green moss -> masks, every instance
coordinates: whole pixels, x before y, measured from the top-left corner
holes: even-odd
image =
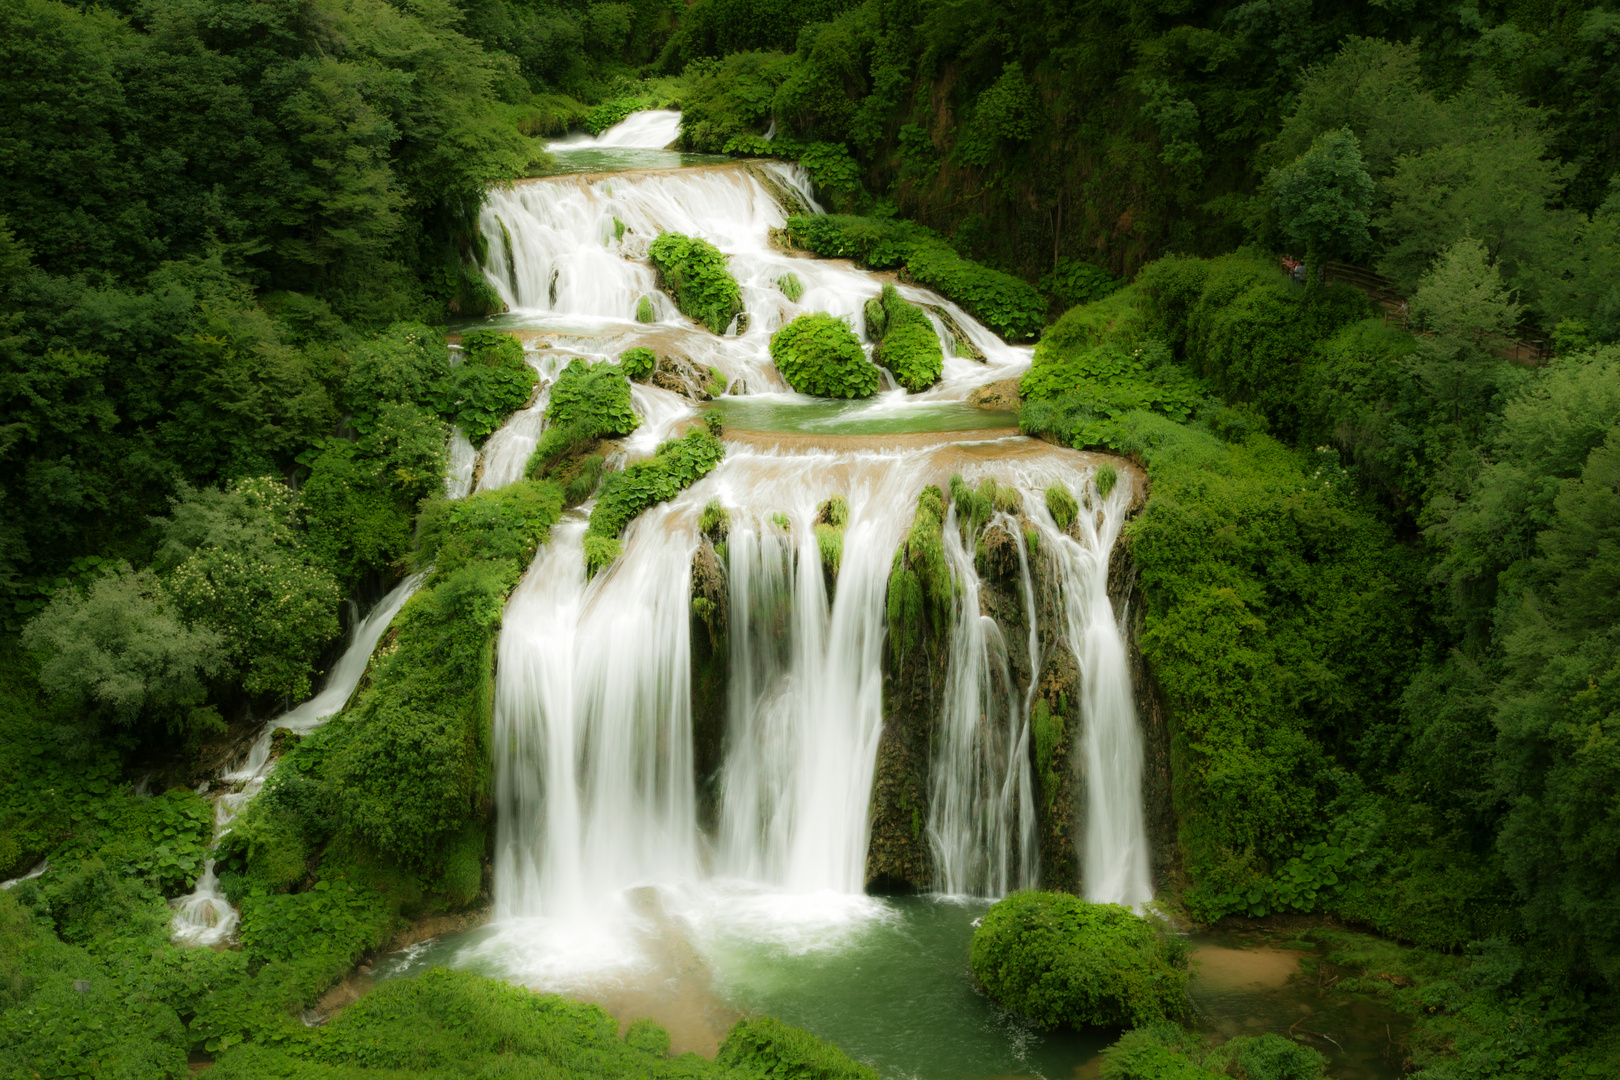
[[[814,527],[822,563],[827,572],[836,576],[840,568],[842,558],[844,534],[842,529],[825,523],[818,523]]]
[[[656,314],[654,305],[650,296],[644,295],[638,299],[635,316],[637,321],[641,323],[651,323],[655,321]]]
[[[1044,1027],[1131,1026],[1180,1017],[1186,1013],[1186,945],[1121,905],[1091,904],[1065,893],[1018,892],[998,902],[984,916],[971,944],[971,964],[975,978],[997,1004]]]
[[[799,392],[827,397],[864,398],[876,392],[880,383],[878,371],[867,359],[855,334],[842,320],[822,311],[799,316],[774,334],[770,344],[772,360],[788,384]]]
[[[624,235],[626,231],[626,226],[624,222],[616,216],[613,217],[614,237],[616,241],[622,241]]]
[[[619,363],[626,377],[634,381],[646,381],[655,372],[658,362],[658,356],[651,348],[637,347],[622,352],[619,356]]]
[[[705,506],[701,514],[699,523],[700,531],[714,543],[722,542],[729,533],[730,515],[717,498],[709,501]]]
[[[1051,709],[1045,698],[1038,698],[1031,718],[1035,744],[1037,774],[1045,800],[1047,811],[1051,810],[1061,778],[1056,775],[1054,765],[1058,749],[1063,746],[1066,733],[1066,719],[1063,712]]]
[[[726,257],[708,241],[666,231],[649,246],[648,258],[672,293],[680,310],[716,334],[723,334],[734,316],[743,310],[739,287],[728,269]]]
[[[1242,1076],[1248,1080],[1317,1080],[1324,1075],[1327,1060],[1311,1048],[1274,1034],[1236,1037],[1213,1049],[1207,1049],[1203,1039],[1173,1023],[1163,1022],[1129,1031],[1102,1053],[1101,1080],[1207,1080],[1212,1077]]]
[[[708,370],[709,379],[705,386],[705,391],[712,398],[722,397],[728,391],[728,381],[724,373],[718,368],[710,366]],[[721,423],[717,417],[711,417],[709,421],[711,428]],[[714,434],[719,435],[718,430]]]
[[[1106,499],[1117,483],[1118,477],[1115,467],[1110,464],[1103,464],[1095,471],[1094,480],[1099,496]]]
[[[910,392],[917,393],[927,389],[938,381],[942,373],[943,355],[938,338],[931,323],[921,308],[904,300],[893,286],[885,283],[880,302],[882,314],[873,360],[891,371],[900,385]],[[873,320],[868,309],[868,335],[872,336]]]
[[[600,571],[615,561],[622,552],[622,545],[618,539],[587,533],[583,540],[583,550],[588,577],[593,577]]]
[[[888,586],[887,609],[890,647],[897,659],[922,642],[925,636],[943,634],[949,625],[953,586],[943,551],[944,496],[938,487],[928,486],[920,493],[913,523],[895,555]]]
[[[1046,489],[1045,498],[1047,508],[1060,530],[1067,530],[1078,514],[1078,503],[1070,491],[1062,485],[1055,485]]]
[[[866,333],[868,338],[875,342],[881,339],[887,327],[887,315],[880,296],[866,301],[863,306],[863,316]]]
[[[797,303],[803,294],[804,288],[801,280],[796,273],[789,272],[776,280],[777,287],[789,301]]]

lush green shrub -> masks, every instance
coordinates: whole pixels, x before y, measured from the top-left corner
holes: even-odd
[[[1070,258],[1062,258],[1052,272],[1042,276],[1039,286],[1065,309],[1103,299],[1122,288],[1124,283],[1106,270],[1093,264]]]
[[[558,426],[577,425],[590,438],[615,438],[630,434],[640,425],[640,418],[633,412],[628,365],[593,364],[581,357],[571,361],[551,387],[546,412],[548,423]],[[637,366],[645,359],[638,355],[635,359]],[[631,350],[649,354],[652,350]]]
[[[657,355],[651,348],[637,347],[627,350],[619,355],[619,362],[626,377],[634,381],[644,381],[652,376],[657,367],[658,361]]]
[[[879,386],[879,372],[867,359],[855,334],[842,320],[824,312],[802,314],[773,334],[770,345],[771,358],[784,379],[798,392],[828,397],[865,398],[876,392]]]
[[[420,323],[399,323],[351,351],[348,375],[343,383],[342,402],[349,411],[351,425],[364,434],[369,429],[381,404],[391,402],[402,402],[436,410],[452,372],[449,348],[442,333]]]
[[[1068,446],[1118,449],[1122,435],[1121,418],[1138,410],[1153,410],[1181,422],[1189,419],[1207,394],[1203,386],[1179,365],[1162,342],[1143,333],[1139,298],[1131,290],[1069,311],[1054,325],[1036,346],[1033,364],[1019,384],[1027,404],[1019,417],[1022,430]]]
[[[1185,944],[1121,905],[1092,904],[1065,893],[1017,892],[998,902],[986,913],[972,940],[971,963],[975,978],[998,1004],[1045,1027],[1128,1026],[1181,1017],[1187,1009]]]
[[[469,563],[481,560],[503,560],[526,564],[537,543],[543,541],[561,511],[561,493],[554,483],[526,480],[491,491],[480,492],[459,500],[437,499],[425,504],[418,524],[418,545],[413,564],[420,571],[432,566],[436,580]]]
[[[641,323],[651,323],[655,321],[656,313],[654,305],[650,296],[644,295],[638,299],[635,316],[637,321]]]
[[[682,439],[666,442],[652,458],[633,463],[621,472],[612,474],[605,480],[590,518],[589,533],[606,538],[616,538],[627,524],[650,506],[670,499],[713,469],[724,456],[724,444],[705,430],[693,428]]]
[[[1203,1040],[1172,1023],[1156,1023],[1128,1032],[1102,1053],[1101,1080],[1207,1080],[1211,1077],[1240,1077],[1244,1080],[1321,1080],[1328,1062],[1316,1051],[1277,1034],[1235,1037],[1213,1049],[1206,1049]]]
[[[1011,342],[1034,338],[1045,320],[1046,303],[1038,291],[1022,280],[960,257],[938,234],[922,226],[901,220],[828,215],[790,217],[787,227],[793,242],[827,258],[852,258],[876,269],[901,268],[906,279],[925,285],[952,300]]]
[[[883,317],[872,360],[889,369],[908,392],[917,393],[927,389],[939,380],[943,365],[943,352],[933,326],[921,308],[904,300],[892,284],[884,284],[880,301]],[[871,335],[871,320],[867,331]]]
[[[749,1080],[775,1080],[780,1077],[798,1080],[876,1080],[877,1073],[869,1066],[856,1062],[836,1047],[802,1030],[768,1017],[739,1021],[729,1032],[714,1061],[732,1076]]]
[[[474,331],[463,336],[463,361],[453,369],[450,392],[456,422],[474,446],[479,446],[517,410],[526,404],[538,379],[537,373],[525,361],[521,344],[514,336],[494,331]]]
[[[164,538],[157,565],[168,570],[166,583],[178,606],[194,624],[211,625],[220,632],[230,661],[250,694],[302,699],[311,691],[314,658],[339,632],[336,611],[341,594],[331,572],[306,546],[297,525],[298,496],[280,482],[268,477],[235,482],[226,490],[186,491],[171,503],[171,517],[160,523]],[[442,425],[432,424],[442,438]]]
[[[667,231],[659,235],[648,248],[648,258],[674,297],[681,311],[716,334],[723,334],[736,314],[743,310],[739,288],[728,267],[726,257],[708,241]]]
[[[776,284],[785,297],[791,302],[797,303],[803,294],[804,288],[802,281],[796,273],[789,272],[776,280]]]

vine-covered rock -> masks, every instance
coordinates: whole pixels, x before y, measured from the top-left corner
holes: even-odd
[[[652,458],[633,463],[621,472],[612,474],[603,482],[597,504],[591,514],[585,544],[588,571],[593,574],[613,561],[619,553],[618,535],[629,522],[649,507],[673,497],[717,466],[725,452],[724,442],[702,428],[693,428],[682,439],[666,441]]]
[[[1026,891],[1012,894],[994,905],[984,917],[972,940],[970,961],[975,978],[999,1005],[1044,1027],[1137,1026],[1186,1014],[1186,945],[1120,905],[1090,903],[1068,894]]]
[[[665,231],[649,246],[648,257],[682,312],[705,326],[714,334],[723,334],[734,316],[743,310],[739,288],[727,265],[726,257],[712,244],[702,239]]]
[[[827,397],[868,398],[879,388],[880,380],[877,368],[868,361],[854,332],[841,320],[823,311],[799,316],[772,336],[770,350],[773,361],[785,380],[798,392]]]

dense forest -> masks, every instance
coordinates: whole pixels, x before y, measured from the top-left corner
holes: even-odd
[[[0,7],[0,878],[52,870],[0,895],[0,1075],[181,1076],[189,1057],[235,1076],[501,1075],[619,1075],[763,1075],[790,1056],[815,1076],[859,1075],[839,1052],[768,1020],[737,1029],[714,1064],[662,1058],[656,1034],[623,1043],[603,1013],[458,973],[398,982],[318,1030],[296,1016],[405,920],[477,903],[488,830],[487,668],[504,598],[577,490],[547,474],[452,505],[441,494],[451,424],[479,444],[527,399],[535,377],[501,336],[469,334],[454,366],[443,326],[499,310],[476,221],[487,188],[548,171],[547,138],[606,128],[637,109],[679,107],[683,150],[800,161],[833,216],[790,223],[797,244],[932,284],[1011,340],[1037,340],[1020,392],[1025,433],[1135,458],[1153,487],[1126,540],[1146,604],[1139,648],[1171,722],[1177,848],[1165,907],[1189,923],[1290,914],[1377,932],[1342,946],[1345,962],[1393,974],[1365,986],[1414,1016],[1412,1066],[1428,1078],[1614,1076],[1620,1069],[1620,52],[1620,9],[1607,0],[989,3],[985,0],[144,0],[6,0]],[[356,616],[409,572],[431,573],[357,705],[290,763],[221,850],[221,881],[244,915],[240,950],[183,949],[169,943],[169,900],[195,884],[213,828],[199,793],[229,739],[309,695]],[[655,466],[677,471],[719,452],[697,431]]]

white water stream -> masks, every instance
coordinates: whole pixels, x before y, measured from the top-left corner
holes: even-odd
[[[357,686],[378,643],[392,621],[420,583],[421,575],[406,578],[373,607],[372,611],[353,628],[350,644],[332,669],[320,693],[266,724],[241,763],[223,770],[219,779],[224,791],[215,798],[214,846],[228,832],[231,823],[251,799],[258,794],[275,765],[270,756],[275,731],[285,729],[305,735],[343,709]],[[209,858],[191,894],[171,900],[173,939],[182,944],[213,945],[229,940],[240,918],[221,890],[213,858]]]

